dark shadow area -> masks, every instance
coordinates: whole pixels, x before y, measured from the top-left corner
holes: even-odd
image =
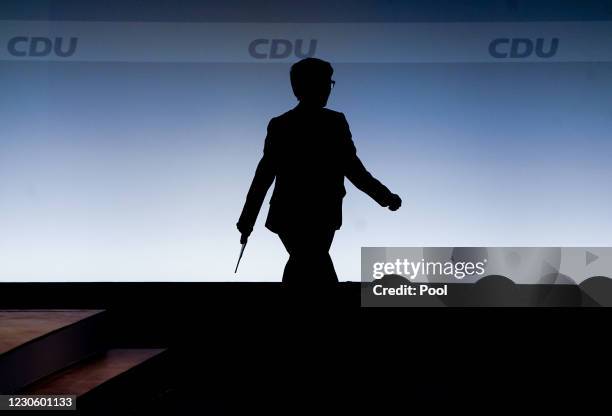
[[[320,412],[322,408],[343,413],[367,410],[377,414],[395,414],[416,409],[469,409],[497,400],[513,400],[555,392],[557,388],[543,381],[559,369],[562,351],[582,352],[587,336],[599,333],[609,316],[606,309],[557,309],[455,308],[360,308],[360,284],[345,283],[327,294],[326,302],[290,293],[278,283],[160,283],[36,284],[0,284],[0,308],[94,308],[107,310],[110,342],[114,348],[169,348],[164,363],[145,375],[149,384],[162,383],[129,414],[148,414],[159,408],[168,414],[193,409],[220,414],[283,413],[296,408]]]
[[[612,279],[604,276],[595,276],[587,279],[580,283],[579,287],[580,287],[583,297],[583,306],[594,306],[592,307],[603,306],[608,307],[612,306]]]

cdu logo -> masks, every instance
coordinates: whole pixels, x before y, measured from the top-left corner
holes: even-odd
[[[249,44],[249,52],[250,56],[256,59],[282,59],[287,58],[293,54],[295,57],[302,58],[313,57],[316,51],[317,43],[317,39],[310,39],[307,50],[305,48],[303,39],[298,39],[293,42],[286,39],[256,39]]]
[[[45,57],[51,55],[63,58],[72,56],[76,52],[78,38],[74,37],[67,38],[57,37],[53,39],[45,37],[33,37],[17,36],[10,39],[7,45],[8,52],[13,56],[18,57]]]
[[[527,38],[498,38],[490,42],[489,47],[489,54],[495,58],[526,58],[532,56],[534,52],[537,57],[542,58],[550,58],[556,55],[559,45],[559,38],[553,38],[547,43],[544,38],[531,39]]]

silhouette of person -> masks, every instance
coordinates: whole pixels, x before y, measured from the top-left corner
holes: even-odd
[[[290,286],[303,285],[334,285],[338,280],[329,252],[335,232],[342,226],[342,202],[345,195],[344,178],[348,178],[356,187],[370,196],[380,205],[394,211],[401,207],[401,199],[370,174],[357,156],[348,123],[343,113],[326,109],[327,100],[335,83],[332,79],[333,69],[330,63],[316,58],[306,58],[294,64],[290,71],[291,86],[299,102],[296,107],[281,115],[270,120],[267,130],[262,158],[258,165],[237,225],[241,235],[241,243],[245,243],[252,230],[268,189],[276,181],[265,226],[278,235],[290,256],[284,270],[282,281]]]

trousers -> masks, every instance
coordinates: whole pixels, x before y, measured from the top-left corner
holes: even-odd
[[[324,286],[334,287],[339,281],[329,252],[335,233],[336,229],[307,229],[305,230],[295,230],[279,232],[279,236],[289,255],[282,278],[283,284],[290,286],[309,286],[313,287]]]

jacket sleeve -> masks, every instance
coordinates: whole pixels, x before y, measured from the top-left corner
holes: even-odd
[[[344,168],[345,176],[360,190],[368,195],[377,202],[380,206],[388,206],[392,194],[390,190],[368,172],[359,158],[358,158],[348,123],[343,113],[341,116],[342,122],[342,133],[344,145]]]
[[[273,155],[274,151],[274,139],[275,129],[273,125],[274,118],[269,123],[267,129],[267,133],[264,146],[263,156],[258,165],[255,174],[248,192],[242,212],[238,221],[237,226],[241,233],[250,234],[253,228],[267,192],[273,182],[276,175],[275,159]]]

